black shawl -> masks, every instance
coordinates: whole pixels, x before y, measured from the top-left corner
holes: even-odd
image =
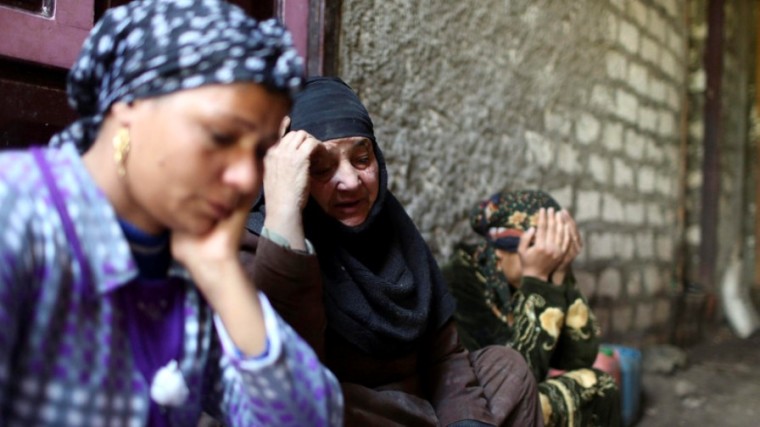
[[[311,199],[303,213],[306,236],[315,246],[325,284],[324,300],[329,327],[363,351],[379,357],[393,357],[403,355],[415,350],[426,332],[439,329],[452,315],[456,304],[448,291],[438,266],[421,235],[403,208],[387,188],[387,175],[383,155],[375,140],[372,122],[366,110],[350,87],[337,78],[316,77],[308,80],[303,91],[296,96],[291,118],[291,130],[305,130],[322,141],[346,137],[363,136],[372,141],[379,168],[379,194],[366,221],[357,227],[348,227],[330,217]],[[253,208],[247,228],[259,234],[263,223],[264,202],[263,196]]]

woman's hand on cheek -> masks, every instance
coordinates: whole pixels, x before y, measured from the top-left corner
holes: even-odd
[[[304,250],[305,246],[302,228],[302,220],[301,211],[305,206],[309,196],[309,174],[310,160],[313,153],[320,148],[320,141],[303,131],[288,132],[276,145],[269,150],[265,158],[264,189],[267,213],[264,226],[268,229],[287,239],[293,249]]]
[[[173,256],[188,269],[197,287],[213,310],[218,314],[234,344],[244,355],[259,355],[266,347],[266,333],[262,309],[255,285],[248,278],[238,258],[238,250],[245,220],[252,201],[247,200],[235,210],[231,216],[219,222],[207,234],[195,235],[184,232],[173,232],[171,242]]]
[[[238,258],[238,252],[243,229],[251,203],[242,203],[239,207],[228,217],[216,223],[214,227],[206,233],[199,235],[181,231],[172,232],[171,241],[171,246],[173,257],[187,268],[199,288],[207,298],[211,298],[209,294],[215,287],[223,286],[224,278],[231,274],[237,275],[237,270],[243,271]]]

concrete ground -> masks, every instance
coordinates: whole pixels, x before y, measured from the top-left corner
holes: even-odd
[[[642,381],[643,394],[641,417],[636,425],[644,427],[709,426],[760,426],[760,333],[746,340],[738,339],[724,324],[711,328],[702,343],[685,349],[689,365],[684,369],[678,369],[670,375],[658,373],[644,373]]]

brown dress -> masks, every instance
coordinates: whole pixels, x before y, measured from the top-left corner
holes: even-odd
[[[283,318],[308,342],[341,382],[345,400],[347,426],[446,426],[450,425],[537,426],[543,425],[536,383],[529,368],[518,352],[502,346],[493,346],[471,353],[460,344],[455,323],[452,319],[439,329],[426,334],[415,351],[401,357],[381,359],[364,352],[331,330],[327,324],[322,296],[322,281],[317,256],[293,251],[246,231],[241,249],[241,258],[250,277],[267,296]]]

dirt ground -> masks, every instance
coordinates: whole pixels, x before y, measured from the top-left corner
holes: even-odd
[[[760,333],[746,340],[739,339],[724,325],[714,326],[701,343],[685,349],[689,366],[685,369],[679,369],[669,375],[644,372],[642,380],[643,391],[641,416],[635,425],[644,427],[707,426],[760,426]]]

